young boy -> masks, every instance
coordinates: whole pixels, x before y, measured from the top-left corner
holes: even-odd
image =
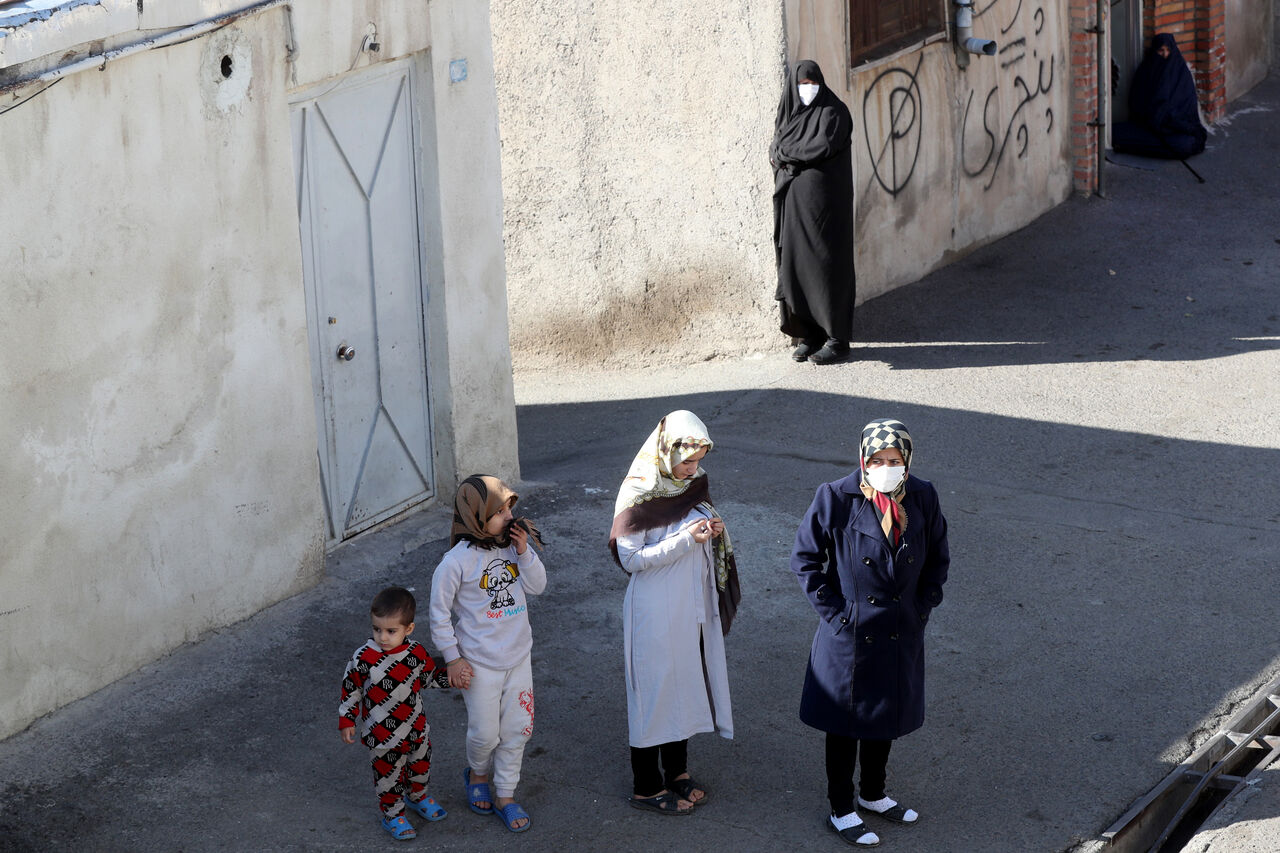
[[[447,812],[425,791],[430,777],[431,744],[419,694],[422,688],[449,687],[449,675],[437,667],[422,645],[408,639],[415,626],[416,601],[412,593],[401,587],[388,587],[376,595],[371,606],[372,638],[357,650],[345,671],[341,694],[339,727],[341,739],[348,744],[356,742],[358,722],[363,721],[362,741],[372,750],[372,761],[383,826],[396,840],[411,840],[417,834],[403,813],[405,804],[431,822],[446,818]]]
[[[462,482],[456,496],[450,548],[433,574],[430,611],[432,639],[447,663],[450,685],[462,688],[468,714],[467,755],[469,766],[464,772],[470,809],[479,814],[497,813],[512,833],[529,829],[529,815],[513,798],[519,778],[525,744],[533,730],[534,706],[530,663],[531,635],[525,594],[540,594],[546,585],[545,568],[529,542],[542,546],[537,530],[522,519],[515,522],[511,511],[519,497],[496,477],[475,475]]]

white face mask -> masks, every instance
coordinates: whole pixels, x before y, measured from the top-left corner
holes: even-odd
[[[799,83],[798,88],[799,96],[803,104],[807,106],[815,99],[820,89],[820,85],[815,83]]]
[[[866,480],[872,488],[881,493],[889,493],[896,489],[903,481],[906,475],[906,466],[880,466],[875,468],[869,468],[866,472]]]

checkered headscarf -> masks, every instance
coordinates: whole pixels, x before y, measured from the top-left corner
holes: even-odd
[[[897,448],[902,454],[905,464],[909,469],[912,450],[912,440],[906,426],[900,421],[888,419],[871,422],[864,427],[860,444],[861,458],[864,462],[877,452],[890,448]]]
[[[909,472],[913,443],[906,426],[900,420],[884,419],[867,424],[862,433],[860,448],[861,490],[865,497],[873,503],[880,518],[882,530],[890,541],[896,543],[907,526],[907,516],[901,502],[906,490],[906,478],[889,496],[877,491],[870,486],[866,479],[867,461],[877,452],[891,448],[897,448],[902,455],[905,466]]]

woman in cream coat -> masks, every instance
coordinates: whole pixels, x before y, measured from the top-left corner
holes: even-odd
[[[610,542],[614,557],[630,577],[624,601],[624,644],[629,733],[634,781],[632,806],[666,815],[686,815],[709,798],[707,787],[692,779],[687,769],[687,741],[694,733],[715,731],[730,739],[733,731],[724,639],[740,596],[732,549],[723,521],[711,503],[705,473],[698,464],[714,446],[703,423],[689,411],[676,411],[664,417],[635,458],[618,494]]]

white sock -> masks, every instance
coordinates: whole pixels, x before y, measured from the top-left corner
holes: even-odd
[[[859,827],[863,826],[863,822],[854,810],[847,815],[841,816],[830,815],[830,821],[837,830],[842,830]],[[878,836],[873,832],[868,830],[858,837],[857,842],[865,844],[873,844],[879,841]]]
[[[858,796],[858,804],[863,807],[873,812],[881,814],[898,805],[896,801],[886,796],[876,801],[867,801]],[[918,813],[911,809],[906,809],[904,814],[903,821],[909,823],[918,820]]]

